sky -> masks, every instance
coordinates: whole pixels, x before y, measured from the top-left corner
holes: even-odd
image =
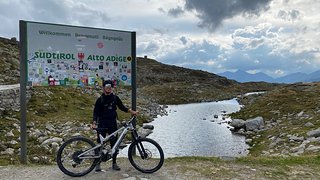
[[[0,37],[10,38],[19,36],[19,20],[53,23],[130,31],[136,31],[136,38],[137,56],[142,57],[146,56],[162,63],[211,72],[215,74],[230,71],[242,70],[251,73],[263,72],[275,78],[298,72],[309,73],[320,70],[320,0],[115,0],[6,0],[0,0]]]

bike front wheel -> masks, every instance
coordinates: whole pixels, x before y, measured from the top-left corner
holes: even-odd
[[[140,171],[144,173],[151,173],[155,172],[161,168],[164,162],[164,154],[162,149],[160,145],[155,141],[151,139],[147,138],[139,138],[139,139],[133,142],[129,147],[128,152],[128,156],[129,160],[133,167]]]
[[[95,143],[89,139],[82,137],[74,137],[62,144],[58,151],[57,156],[57,164],[60,170],[64,173],[70,176],[74,177],[78,177],[83,176],[87,174],[92,171],[99,160],[99,158],[97,158],[99,153],[97,149],[93,150],[89,150],[94,147],[95,147]]]

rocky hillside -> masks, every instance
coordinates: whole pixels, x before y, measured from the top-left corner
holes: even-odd
[[[245,104],[244,108],[240,111],[231,115],[234,119],[233,123],[237,128],[237,133],[247,136],[247,141],[251,146],[251,154],[255,156],[286,156],[309,155],[317,155],[320,151],[320,114],[319,116],[320,108],[320,83],[301,83],[299,84],[294,84],[281,87],[263,94],[251,96],[242,96],[240,99],[243,104]]]
[[[19,51],[18,42],[14,39],[11,40],[3,38],[0,37],[0,85],[3,84],[11,84],[18,83],[20,75],[19,70]]]
[[[152,59],[142,58],[137,58],[137,80],[139,91],[143,94],[147,95],[155,99],[162,104],[178,104],[194,102],[198,102],[213,101],[232,98],[243,93],[255,91],[264,91],[273,89],[279,84],[273,84],[260,82],[252,83],[240,83],[214,74],[199,70],[193,70],[176,66],[163,64]]]

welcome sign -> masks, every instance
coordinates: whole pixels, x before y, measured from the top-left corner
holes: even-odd
[[[96,84],[100,84],[102,79],[111,79],[122,85],[131,85],[132,77],[131,75],[132,71],[131,67],[132,55],[132,32],[93,28],[33,22],[26,22],[27,59],[27,80],[29,85],[36,86],[56,86],[60,85],[65,86],[73,85],[78,86],[88,86]]]

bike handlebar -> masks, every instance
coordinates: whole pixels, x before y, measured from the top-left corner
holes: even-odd
[[[127,126],[131,123],[136,119],[136,115],[132,115],[132,116],[129,121],[125,121],[121,122],[122,127],[123,126]],[[101,130],[105,130],[109,128],[101,128],[95,127],[97,128],[91,128],[94,130],[98,131]]]

